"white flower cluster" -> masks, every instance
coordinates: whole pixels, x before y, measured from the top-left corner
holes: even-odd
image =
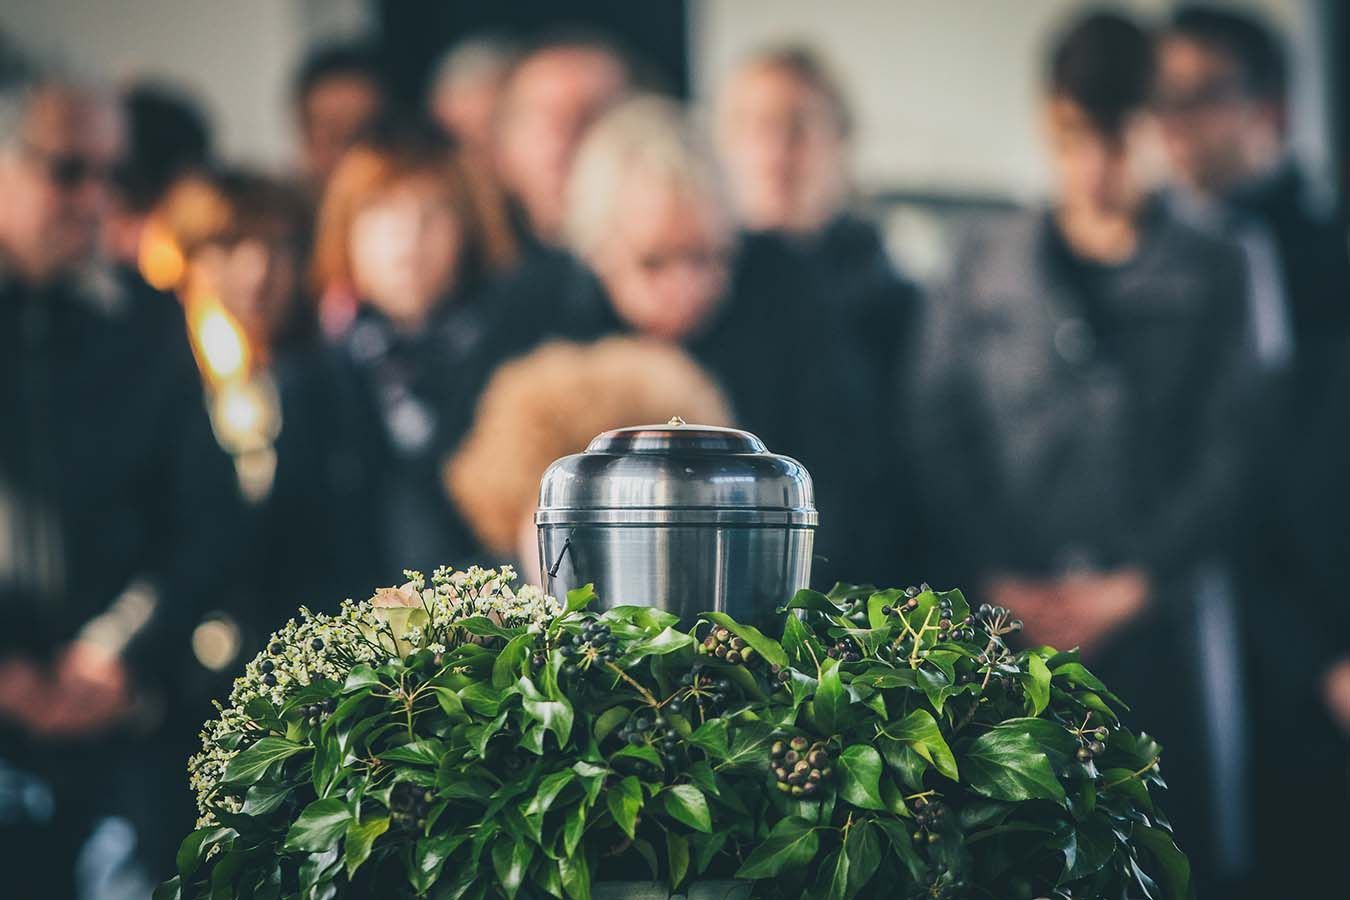
[[[472,567],[465,571],[438,570],[433,574],[434,594],[437,601],[430,611],[433,630],[471,616],[486,616],[504,627],[542,627],[563,613],[563,607],[557,600],[534,585],[524,585],[517,590],[512,587],[518,576],[513,567],[504,564],[499,570]]]
[[[238,812],[243,800],[220,792],[219,787],[229,760],[267,733],[268,726],[244,711],[249,702],[262,698],[279,713],[288,698],[303,687],[327,679],[341,684],[356,664],[381,664],[392,655],[402,657],[419,648],[442,654],[467,639],[459,624],[468,618],[487,617],[503,627],[541,629],[564,611],[561,603],[534,586],[512,587],[518,576],[512,567],[503,565],[499,570],[474,567],[462,572],[444,566],[434,571],[430,589],[421,573],[405,570],[405,585],[381,589],[368,601],[345,600],[336,616],[314,613],[302,607],[299,621],[293,619],[271,636],[265,649],[246,665],[243,675],[234,682],[228,705],[215,704],[221,716],[208,722],[201,734],[204,749],[189,761],[190,785],[196,794],[200,816],[198,827],[215,824],[210,809],[214,804]]]

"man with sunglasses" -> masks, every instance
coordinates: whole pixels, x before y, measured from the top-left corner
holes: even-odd
[[[116,108],[94,93],[52,78],[21,73],[0,80],[0,864],[6,897],[74,897],[75,858],[92,822],[120,808],[131,784],[148,785],[145,738],[157,735],[167,695],[187,651],[192,602],[210,593],[235,521],[219,498],[232,496],[232,472],[210,435],[181,314],[175,302],[100,261],[96,242],[108,198],[108,178],[121,150],[121,127]],[[171,799],[160,798],[162,817],[186,825]]]
[[[1259,896],[1343,896],[1350,882],[1343,853],[1337,850],[1350,835],[1337,812],[1347,801],[1346,748],[1336,737],[1326,710],[1350,736],[1350,583],[1344,552],[1350,491],[1343,462],[1350,419],[1343,400],[1350,375],[1350,267],[1345,220],[1313,194],[1294,161],[1288,143],[1288,65],[1279,39],[1263,22],[1226,8],[1185,6],[1162,34],[1156,104],[1175,181],[1175,210],[1242,246],[1250,284],[1249,321],[1256,351],[1268,375],[1272,415],[1250,496],[1239,563],[1248,595],[1256,769],[1259,844],[1270,861]],[[1303,636],[1296,656],[1272,653],[1271,623]],[[1298,869],[1306,883],[1290,882],[1288,867],[1277,862],[1292,853],[1327,863]],[[1287,827],[1288,797],[1326,797],[1299,808],[1297,837]],[[1286,735],[1299,733],[1297,765],[1286,756]]]

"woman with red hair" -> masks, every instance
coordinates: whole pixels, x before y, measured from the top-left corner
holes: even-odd
[[[368,592],[400,569],[478,561],[479,545],[440,485],[440,465],[468,429],[478,391],[503,351],[500,303],[489,285],[513,261],[514,249],[500,217],[480,196],[451,146],[430,131],[390,128],[370,134],[346,153],[329,181],[319,210],[312,265],[326,339],[317,347],[277,364],[283,415],[275,485],[266,514],[259,569],[267,585],[286,584],[286,605],[332,603],[335,598]]]

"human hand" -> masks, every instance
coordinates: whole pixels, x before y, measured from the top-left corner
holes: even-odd
[[[75,640],[60,654],[50,676],[26,711],[25,721],[31,731],[39,736],[55,738],[91,735],[107,730],[125,717],[131,708],[129,679],[125,667],[118,657],[93,644]]]
[[[1346,735],[1350,737],[1350,657],[1344,657],[1333,663],[1323,675],[1322,684],[1324,702],[1333,720]]]
[[[993,584],[991,592],[995,604],[1009,607],[1015,616],[1023,620],[1025,633],[1032,642],[1068,649],[1076,646],[1088,658],[1111,634],[1141,613],[1147,602],[1150,586],[1147,576],[1138,569],[1123,569],[1106,573],[1078,573],[1055,580],[1030,581],[1015,579],[999,579]]]
[[[46,685],[45,676],[40,667],[25,657],[8,657],[0,661],[0,717],[26,723],[32,710],[38,710],[45,700]]]

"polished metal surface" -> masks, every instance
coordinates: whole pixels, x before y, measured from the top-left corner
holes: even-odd
[[[585,452],[557,460],[543,476],[537,515],[541,563],[550,592],[560,596],[572,588],[594,583],[604,605],[634,604],[660,607],[687,619],[703,610],[722,610],[746,622],[763,622],[809,580],[816,514],[809,472],[793,459],[772,454],[756,436],[738,430],[673,422],[669,424],[620,429],[597,436]]]

